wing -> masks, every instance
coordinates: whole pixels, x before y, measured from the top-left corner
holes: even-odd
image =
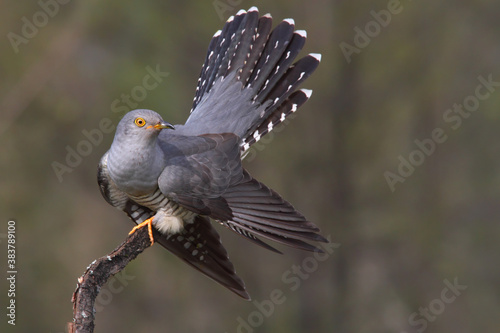
[[[221,195],[226,192],[228,188],[240,182],[243,176],[243,170],[240,157],[240,139],[232,133],[224,133],[222,134],[208,134],[194,137],[186,136],[170,135],[161,137],[160,145],[167,156],[166,166],[158,180],[158,184],[161,191],[167,197],[192,211],[202,215],[206,215],[218,220],[226,220],[231,217],[229,208]]]
[[[246,170],[242,172],[243,177],[239,182],[228,187],[217,197],[208,198],[199,196],[201,192],[191,191],[175,195],[177,203],[192,211],[208,216],[220,222],[231,230],[253,242],[269,250],[280,253],[280,252],[257,237],[258,236],[292,247],[304,250],[322,252],[319,248],[308,243],[308,241],[319,242],[328,242],[325,238],[318,234],[319,230],[314,224],[308,221],[288,202],[277,193],[253,178]]]
[[[232,230],[248,238],[248,233],[266,238],[291,247],[309,251],[317,251],[322,252],[320,249],[306,242],[308,241],[321,242],[329,242],[325,238],[318,234],[320,230],[317,226],[310,222],[289,203],[285,200],[277,193],[255,179],[246,171],[244,171],[244,177],[238,184],[228,189],[222,196],[230,209],[232,217],[222,223]]]
[[[160,189],[165,196],[190,210],[202,215],[208,216],[223,223],[227,227],[257,244],[274,251],[279,252],[255,236],[260,236],[293,247],[311,251],[319,251],[319,249],[305,241],[327,241],[323,237],[316,233],[320,230],[312,223],[308,221],[278,194],[253,178],[241,166],[239,139],[233,134],[213,134],[200,136],[189,143],[191,137],[171,136],[166,138],[162,146],[167,156],[174,156],[168,159],[167,165],[159,178],[158,184]],[[198,142],[202,137],[208,149],[195,149],[190,147]],[[176,150],[185,152],[176,154]]]
[[[279,252],[255,236],[260,236],[293,247],[316,252],[320,249],[304,241],[327,241],[317,233],[319,229],[279,195],[252,177],[241,166],[239,138],[231,133],[202,135],[197,137],[166,135],[161,138],[160,144],[167,157],[167,165],[158,180],[159,187],[163,194],[189,210],[212,218],[221,222],[233,231],[268,249]]]
[[[172,235],[164,235],[158,232],[154,232],[154,240],[188,264],[245,299],[251,299],[246,291],[244,283],[236,274],[233,266],[229,259],[226,251],[221,242],[218,234],[206,217],[197,216],[193,222],[185,227],[183,231],[178,234]],[[117,189],[107,172],[107,152],[102,158],[98,167],[98,181],[101,193],[107,202],[113,206],[123,211],[131,218],[134,223],[138,224],[151,217],[155,214],[153,211],[130,200],[126,194]]]

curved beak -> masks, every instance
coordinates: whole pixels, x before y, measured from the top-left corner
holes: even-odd
[[[167,122],[163,121],[158,123],[157,124],[148,126],[147,129],[152,128],[159,130],[165,129],[169,128],[175,130],[175,126]]]

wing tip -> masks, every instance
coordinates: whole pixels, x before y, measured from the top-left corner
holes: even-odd
[[[231,292],[232,291],[239,296],[248,301],[250,301],[252,300],[251,297],[248,292],[244,288],[240,290],[241,289],[230,288]]]

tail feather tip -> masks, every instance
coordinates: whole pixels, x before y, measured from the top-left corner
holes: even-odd
[[[307,32],[304,30],[296,30],[295,33],[305,38],[307,38]]]
[[[322,55],[319,53],[310,53],[309,55],[313,57],[319,61],[321,61]]]
[[[312,94],[312,90],[310,89],[300,89],[306,96],[307,98],[311,98],[310,97]]]

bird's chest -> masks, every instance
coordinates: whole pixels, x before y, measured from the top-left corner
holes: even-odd
[[[173,234],[177,233],[183,229],[186,223],[192,223],[195,214],[165,197],[158,187],[155,191],[144,195],[134,196],[129,195],[130,198],[137,203],[150,209],[156,212],[153,221],[154,226],[163,234]]]
[[[163,195],[163,194],[157,186],[156,189],[149,193],[138,195],[129,195],[130,198],[137,203],[150,209],[154,211],[157,211],[162,208],[167,208],[171,207],[176,204]]]
[[[110,176],[120,190],[130,195],[139,196],[148,195],[157,188],[157,181],[162,169],[157,160],[158,158],[152,154],[148,154],[145,152],[138,152],[134,154],[123,154],[111,152],[109,156],[108,168]],[[129,156],[125,159],[123,156]]]

